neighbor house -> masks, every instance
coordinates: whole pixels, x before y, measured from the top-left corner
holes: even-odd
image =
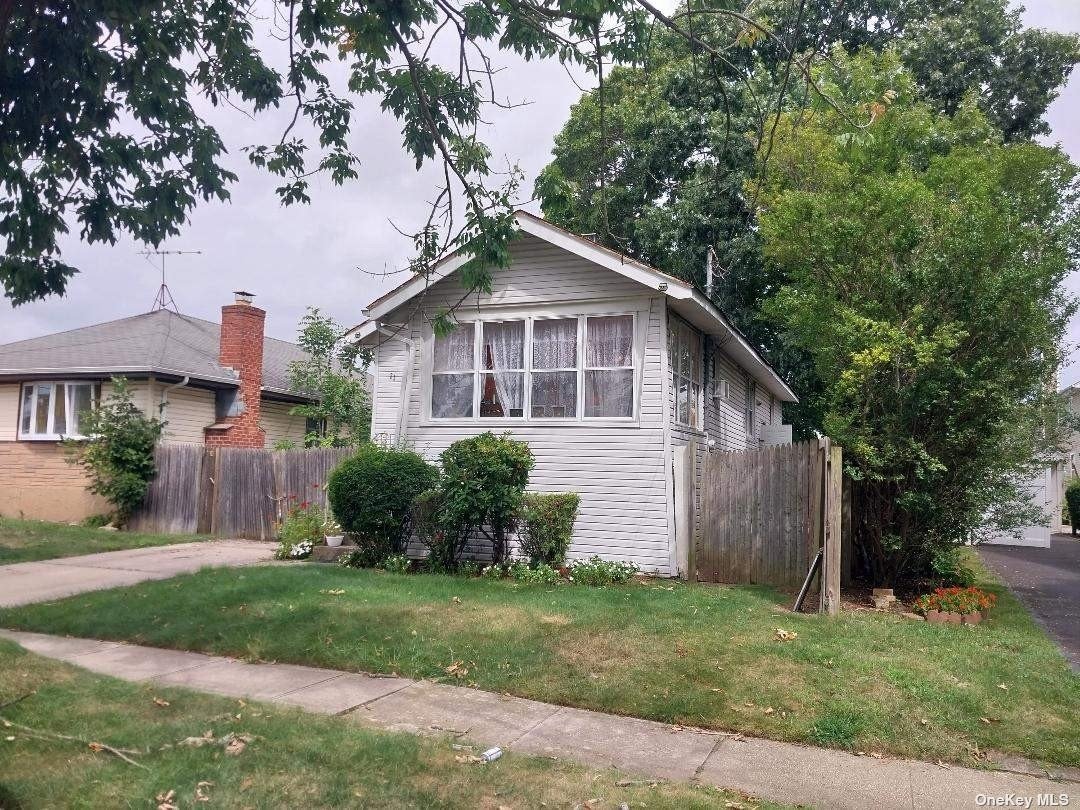
[[[109,510],[104,502],[85,491],[86,480],[79,468],[67,463],[63,439],[81,437],[80,416],[108,396],[112,377],[126,378],[135,403],[147,414],[165,421],[163,441],[226,447],[269,448],[284,441],[302,444],[308,428],[305,418],[289,413],[296,404],[310,401],[310,397],[290,389],[288,366],[305,355],[296,344],[264,337],[265,311],[252,305],[252,295],[240,292],[232,303],[222,307],[220,324],[161,309],[144,314],[0,346],[0,515],[56,520],[74,520]]]
[[[412,446],[432,460],[455,440],[489,430],[527,441],[536,459],[529,490],[578,492],[582,499],[570,554],[631,560],[647,571],[673,576],[686,570],[689,537],[682,527],[686,495],[682,463],[699,472],[706,449],[745,450],[790,440],[790,427],[782,425],[781,403],[797,401],[793,392],[756,350],[695,286],[561,229],[531,214],[519,211],[510,267],[495,272],[492,292],[467,295],[456,272],[465,259],[452,255],[428,277],[415,277],[370,304],[354,334],[373,351],[372,438],[381,443]],[[444,338],[433,335],[432,316],[454,305],[458,326]],[[696,447],[695,459],[686,460],[686,446]]]

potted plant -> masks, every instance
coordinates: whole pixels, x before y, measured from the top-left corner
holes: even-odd
[[[328,509],[326,512],[326,521],[324,525],[324,538],[327,546],[334,548],[341,546],[344,538],[343,530],[332,516]]]

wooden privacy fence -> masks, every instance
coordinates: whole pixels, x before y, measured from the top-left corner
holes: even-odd
[[[692,580],[711,582],[798,587],[803,583],[818,552],[823,551],[821,606],[830,613],[838,611],[841,561],[841,449],[825,439],[770,447],[753,451],[711,451],[704,455],[699,497],[699,521],[688,566]]]
[[[353,452],[353,448],[325,448],[274,451],[257,449],[209,448],[199,445],[162,443],[155,450],[158,472],[140,509],[133,515],[129,525],[136,531],[163,533],[199,533],[257,539],[275,539],[278,520],[290,497],[326,506],[325,485],[330,471]]]

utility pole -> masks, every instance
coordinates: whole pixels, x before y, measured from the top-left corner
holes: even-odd
[[[163,309],[170,309],[178,314],[180,313],[166,281],[166,255],[190,255],[194,254],[201,255],[202,250],[148,250],[140,253],[152,264],[149,257],[153,255],[161,256],[161,282],[151,307],[151,312]]]

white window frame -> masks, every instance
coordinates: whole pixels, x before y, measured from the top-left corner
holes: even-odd
[[[633,425],[638,423],[641,409],[642,373],[645,336],[642,327],[648,321],[642,310],[634,308],[635,304],[586,305],[564,310],[555,307],[541,311],[520,309],[479,313],[458,313],[460,324],[473,324],[474,360],[473,416],[469,417],[437,417],[432,414],[432,378],[435,373],[433,367],[435,337],[429,323],[425,334],[423,366],[423,412],[425,425],[468,425],[472,426],[526,424],[537,426],[580,425]],[[632,366],[621,367],[633,370],[633,413],[627,417],[603,416],[584,417],[584,390],[586,318],[627,316],[632,318]],[[576,368],[563,370],[577,373],[576,409],[573,417],[535,417],[531,416],[533,324],[539,320],[565,320],[576,319],[578,323]],[[525,369],[523,417],[480,417],[480,401],[482,397],[482,341],[483,323],[525,321],[525,340],[524,353]],[[544,369],[540,374],[556,369]]]
[[[702,333],[680,318],[669,315],[668,329],[669,333],[667,344],[669,356],[668,361],[672,389],[671,412],[672,422],[693,431],[704,432],[703,384],[704,380],[704,354],[705,342]],[[692,353],[690,377],[685,377],[679,370],[678,342],[680,332],[691,338],[696,338],[698,344],[696,368]],[[688,386],[688,415],[692,406],[697,419],[697,424],[679,420],[678,407],[678,384],[681,379],[686,379]],[[689,398],[691,392],[694,394],[692,403]]]
[[[18,422],[18,439],[24,441],[59,441],[65,439],[84,439],[85,435],[73,432],[62,433],[56,432],[54,423],[55,413],[54,399],[58,385],[63,385],[65,394],[65,416],[69,423],[77,416],[74,410],[74,386],[85,386],[91,388],[91,399],[92,407],[96,408],[100,402],[101,384],[97,382],[84,380],[40,380],[23,383],[20,388]],[[43,434],[34,430],[37,423],[37,411],[39,404],[39,388],[50,388],[46,430]],[[31,391],[29,401],[29,431],[24,431],[24,411],[27,391]]]

